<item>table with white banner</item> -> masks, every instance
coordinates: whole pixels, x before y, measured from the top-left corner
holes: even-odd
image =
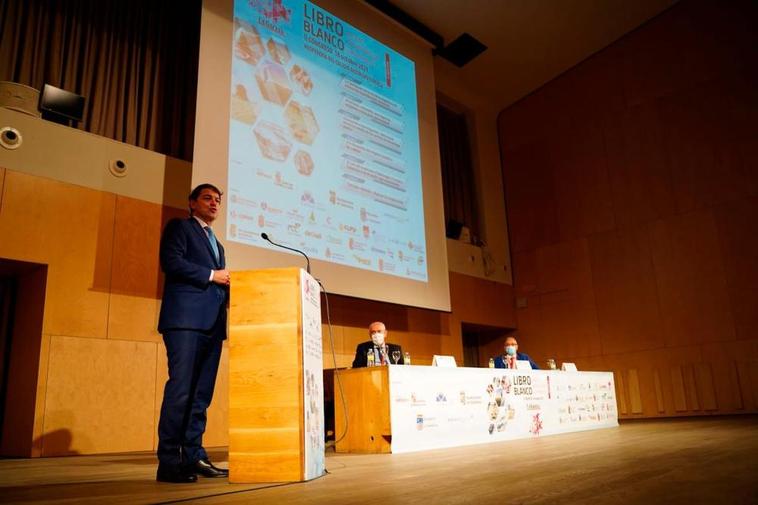
[[[360,398],[361,405],[349,405],[351,422],[346,439],[337,452],[388,452],[399,453],[518,439],[618,426],[613,372],[568,372],[553,370],[518,370],[390,365],[371,369],[341,371],[347,398]],[[372,446],[363,445],[363,439],[371,440]],[[383,446],[375,445],[382,437],[385,441]],[[341,409],[337,409],[337,428]],[[359,412],[369,408],[371,413]]]

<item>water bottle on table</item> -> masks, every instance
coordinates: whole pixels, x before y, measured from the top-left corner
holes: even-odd
[[[375,366],[375,360],[374,351],[373,349],[369,349],[367,353],[367,367],[371,367]]]

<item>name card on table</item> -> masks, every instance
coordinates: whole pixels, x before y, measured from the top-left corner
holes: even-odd
[[[453,368],[457,367],[454,356],[434,355],[433,358],[432,366],[441,367]]]
[[[564,371],[570,371],[574,372],[578,371],[576,366],[575,363],[565,362],[563,364],[562,362],[561,370]]]
[[[531,370],[532,368],[531,363],[527,360],[517,360],[516,363],[516,369],[521,370]]]

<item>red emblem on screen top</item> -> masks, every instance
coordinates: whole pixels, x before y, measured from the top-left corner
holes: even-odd
[[[249,0],[249,5],[261,13],[268,19],[274,22],[284,21],[289,23],[291,15],[291,9],[287,9],[283,4],[283,0]]]

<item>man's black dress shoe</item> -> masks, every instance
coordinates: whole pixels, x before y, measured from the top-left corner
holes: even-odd
[[[217,478],[228,477],[229,471],[226,469],[219,468],[215,466],[208,459],[204,459],[196,462],[193,469],[195,473],[204,477],[211,478]]]
[[[192,483],[197,481],[197,477],[192,470],[180,467],[172,467],[159,465],[156,477],[156,480],[160,482],[177,483]]]

